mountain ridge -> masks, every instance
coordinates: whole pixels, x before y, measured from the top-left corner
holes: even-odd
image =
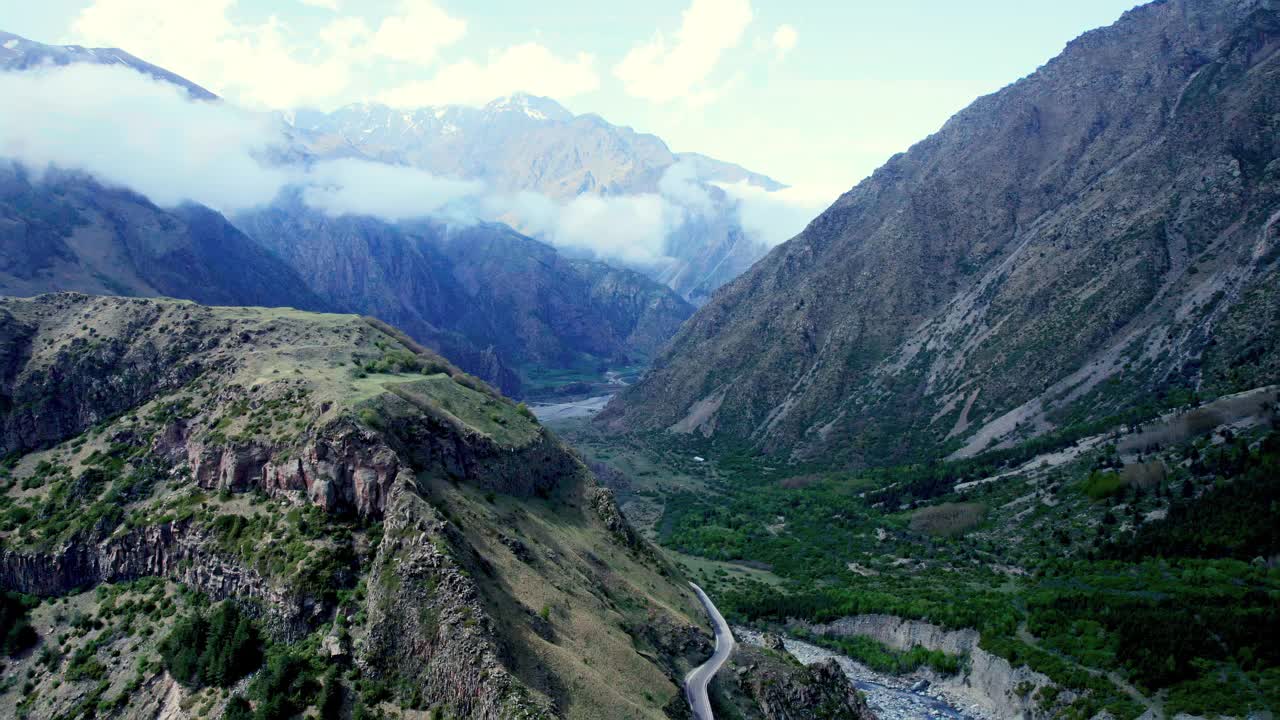
[[[725,287],[687,323],[645,379],[620,395],[599,417],[610,428],[668,428],[743,439],[765,451],[810,458],[837,452],[845,463],[892,463],[937,453],[963,456],[1099,418],[1148,397],[1169,403],[1202,381],[1198,362],[1222,350],[1213,343],[1214,328],[1235,323],[1239,298],[1256,290],[1274,304],[1278,164],[1268,113],[1280,100],[1265,78],[1275,78],[1280,27],[1264,3],[1242,0],[1191,3],[1172,0],[1136,8],[1111,27],[1087,32],[1035,73],[961,111],[938,132],[895,157],[745,274]],[[1262,385],[1275,380],[1264,374],[1246,380]]]

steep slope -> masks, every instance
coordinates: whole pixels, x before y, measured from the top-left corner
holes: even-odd
[[[553,248],[499,225],[485,224],[452,228],[432,221],[393,225],[368,217],[330,217],[296,202],[285,202],[234,218],[253,238],[285,259],[329,302],[388,320],[427,344],[455,357],[469,358],[487,352],[506,368],[535,364],[547,367],[572,367],[587,363],[625,363],[653,355],[694,309],[667,288],[635,272],[611,268],[600,263],[565,259]],[[513,393],[519,389],[519,378],[509,371],[493,379]]]
[[[204,100],[217,99],[214,94],[184,78],[142,60],[118,48],[86,48],[78,45],[57,46],[38,43],[8,32],[0,31],[0,70],[24,70],[44,65],[65,65],[75,63],[85,63],[111,65],[123,65],[158,79],[184,87],[193,98]]]
[[[314,294],[294,271],[228,223],[219,213],[194,204],[166,210],[127,190],[105,187],[81,174],[49,170],[36,180],[23,167],[0,159],[0,294],[24,296],[62,290],[142,296],[168,295],[211,304],[247,304],[318,309],[331,307]]]
[[[550,98],[519,94],[496,100],[483,107],[441,106],[402,110],[374,103],[353,104],[328,114],[302,110],[283,117],[307,151],[322,157],[358,154],[371,159],[421,168],[441,175],[480,180],[499,192],[533,191],[563,203],[583,194],[622,195],[659,192],[664,173],[678,163],[686,163],[694,170],[697,181],[716,198],[715,212],[691,219],[666,237],[666,263],[645,270],[693,302],[703,302],[713,290],[739,274],[765,253],[768,247],[742,231],[734,204],[710,184],[744,182],[773,192],[786,186],[771,178],[697,153],[673,153],[659,137],[613,125],[595,114],[575,115]],[[519,218],[502,218],[517,223]]]
[[[664,704],[683,702],[675,680],[689,661],[641,643],[639,628],[666,627],[698,637],[689,623],[697,606],[651,549],[634,538],[612,502],[581,463],[521,410],[438,357],[409,345],[391,328],[355,317],[251,308],[209,308],[185,302],[60,294],[0,302],[4,342],[0,424],[6,457],[0,588],[64,599],[93,618],[58,641],[46,628],[67,625],[65,614],[39,624],[37,650],[18,661],[40,690],[3,686],[0,707],[40,717],[70,716],[87,702],[127,717],[154,716],[156,702],[197,696],[205,714],[217,714],[236,690],[202,672],[200,681],[176,687],[171,675],[185,667],[160,645],[163,668],[149,660],[158,641],[206,603],[230,600],[263,638],[268,662],[248,694],[276,711],[276,703],[321,704],[320,682],[347,707],[436,708],[455,718],[660,717]],[[276,664],[290,667],[313,690],[298,701],[270,696]],[[113,604],[158,588],[170,613],[131,612],[123,626]],[[337,675],[308,670],[335,665]],[[692,643],[695,657],[707,640]]]
[[[767,451],[861,463],[890,462],[947,452],[963,455],[1146,406],[1153,412],[1201,388],[1214,393],[1277,381],[1273,323],[1257,328],[1244,319],[1255,312],[1273,320],[1280,244],[1280,132],[1280,19],[1269,3],[1252,0],[1168,0],[1133,9],[1112,27],[1086,33],[1038,72],[962,110],[936,134],[893,159],[746,274],[725,288],[686,325],[646,379],[611,403],[600,420],[616,428],[666,428],[747,439]]]

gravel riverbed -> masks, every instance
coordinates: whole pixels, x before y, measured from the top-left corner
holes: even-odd
[[[932,683],[919,672],[899,677],[879,673],[848,657],[806,642],[783,636],[784,647],[797,660],[806,665],[834,658],[854,685],[866,695],[868,703],[880,720],[997,720],[981,708],[965,701],[956,694],[943,687]],[[762,633],[743,627],[734,627],[733,632],[738,641],[750,645],[763,646]]]

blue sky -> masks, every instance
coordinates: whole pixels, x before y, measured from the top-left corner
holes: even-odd
[[[327,109],[357,100],[380,100],[407,106],[456,102],[475,104],[518,89],[551,96],[576,112],[596,112],[615,123],[658,134],[677,151],[697,151],[738,163],[824,195],[853,185],[892,155],[937,129],[955,110],[1035,70],[1081,32],[1110,23],[1135,4],[1132,0],[979,0],[967,3],[932,0],[865,1],[861,0],[653,0],[641,3],[607,3],[572,0],[373,0],[44,0],[40,3],[5,2],[0,9],[0,28],[40,41],[119,46],[250,107],[312,106]]]

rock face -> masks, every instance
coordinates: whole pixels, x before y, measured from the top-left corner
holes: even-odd
[[[1048,677],[1024,666],[1014,667],[1005,659],[987,652],[979,646],[980,634],[973,630],[949,630],[917,620],[906,620],[888,615],[873,614],[847,617],[823,624],[797,623],[808,632],[819,635],[868,637],[896,650],[907,651],[916,646],[953,655],[967,656],[968,660],[965,670],[958,677],[935,677],[934,683],[960,696],[972,699],[996,717],[1036,717],[1044,710],[1035,698],[1042,687],[1057,688]],[[1075,696],[1068,691],[1053,694],[1060,702],[1069,703]]]
[[[890,463],[927,453],[967,455],[1077,420],[1101,417],[1172,389],[1206,385],[1217,391],[1275,382],[1274,312],[1280,253],[1280,148],[1275,125],[1280,106],[1280,20],[1267,0],[1168,0],[1133,9],[1113,26],[1087,33],[1037,72],[959,112],[941,131],[894,158],[714,298],[685,325],[645,380],[618,396],[598,420],[616,428],[669,428],[748,439],[764,450],[804,457],[835,456],[851,463]],[[1258,327],[1243,318],[1268,318]]]
[[[238,215],[235,222],[256,240],[285,259],[331,304],[382,318],[460,362],[508,392],[519,392],[519,379],[508,369],[531,363],[549,367],[574,367],[585,357],[600,363],[620,363],[651,356],[694,310],[674,292],[636,272],[609,267],[599,262],[568,260],[551,247],[521,235],[504,226],[485,224],[455,229],[427,221],[394,225],[366,217],[329,217],[296,201],[284,201],[268,209]]]
[[[739,645],[729,667],[714,680],[719,691],[731,698],[741,695],[750,699],[746,714],[766,720],[876,720],[867,703],[834,660],[804,666],[782,651]]]
[[[128,190],[105,187],[83,175],[50,170],[37,181],[22,167],[0,158],[0,295],[28,296],[55,291],[76,291],[100,294],[178,297],[208,304],[282,306],[319,311],[330,307],[310,290],[300,276],[209,208],[193,205],[164,210]]]
[[[362,318],[265,308],[210,308],[183,301],[64,294],[0,300],[0,429],[6,459],[0,491],[0,589],[44,597],[93,594],[104,602],[131,581],[154,577],[242,607],[274,641],[354,667],[360,677],[394,691],[401,710],[439,710],[454,718],[484,720],[606,716],[609,708],[625,707],[635,717],[662,717],[662,708],[682,698],[676,683],[690,663],[684,655],[648,645],[641,627],[663,626],[674,636],[707,641],[689,619],[696,608],[674,569],[636,536],[587,468],[519,406],[383,323]],[[166,675],[141,657],[151,652],[111,629],[76,662],[100,661],[105,675],[138,667],[137,685],[158,690],[120,695],[112,712],[127,718],[155,717]],[[64,716],[99,683],[62,669],[62,654],[45,664],[30,652],[21,672],[44,683],[58,677],[64,690],[41,695],[22,711],[37,717]],[[50,611],[38,635],[56,639],[67,614]],[[0,690],[0,708],[13,708],[27,701],[12,687]],[[144,625],[161,612],[136,616]]]
[[[282,637],[301,637],[322,610],[313,599],[277,586],[253,570],[212,550],[214,543],[208,532],[187,522],[175,522],[135,529],[99,542],[74,540],[51,552],[30,552],[5,548],[0,551],[0,587],[40,596],[59,596],[83,588],[156,576],[169,578],[205,593],[214,599],[256,600],[265,608],[269,627]]]

